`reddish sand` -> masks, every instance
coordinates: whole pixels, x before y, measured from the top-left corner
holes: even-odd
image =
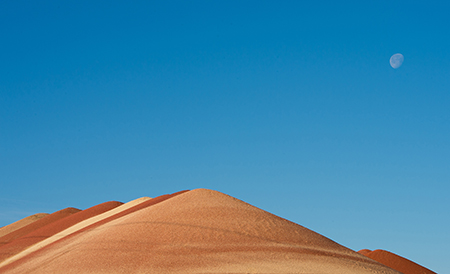
[[[390,252],[383,250],[375,250],[367,253],[363,250],[358,251],[358,252],[393,269],[397,270],[405,274],[436,274],[436,273],[416,263],[405,258]]]
[[[25,226],[46,216],[50,214],[46,213],[39,213],[27,217],[20,220],[11,224],[0,228],[0,237],[1,237],[12,232]]]
[[[86,219],[102,213],[118,206],[124,203],[112,201],[97,205],[82,211],[78,212],[66,217],[50,223],[23,236],[11,242],[0,247],[0,262],[11,256],[16,254],[30,246],[39,242],[77,223]]]
[[[135,205],[122,211],[120,211],[116,214],[107,217],[98,221],[94,222],[87,226],[85,226],[78,230],[74,231],[69,235],[63,238],[59,239],[55,242],[50,243],[50,249],[54,245],[72,238],[73,237],[79,236],[79,234],[86,233],[99,226],[131,213],[153,205],[166,200],[187,191],[181,191],[176,193],[172,194],[163,195],[152,199],[147,200],[146,197],[139,199],[135,200]],[[39,249],[33,253],[29,255],[26,249],[24,252],[24,256],[20,253],[11,260],[9,259],[4,262],[0,263],[0,272],[2,273],[7,270],[13,268],[18,265],[21,265],[24,261],[26,262],[30,257],[37,256],[39,257],[42,250]],[[139,202],[138,200],[144,200],[143,202]],[[25,270],[26,273],[30,270]],[[41,248],[45,251],[47,249]]]
[[[75,236],[76,234],[91,230],[101,225],[109,222],[129,214],[142,209],[156,204],[166,200],[182,193],[186,192],[187,191],[182,191],[171,194],[162,195],[152,199],[145,201],[130,208],[97,222],[92,224],[91,225],[77,231],[72,235],[68,236],[69,237]]]
[[[0,273],[186,273],[228,273],[232,272],[297,273],[370,273],[399,274],[399,273],[310,230],[219,192],[202,189],[197,189],[176,195],[157,197],[128,210],[107,218],[42,248],[0,269]]]
[[[365,255],[373,251],[369,250],[370,249],[361,249],[363,250],[359,250],[358,253]]]
[[[23,227],[1,237],[0,238],[0,247],[8,243],[29,233],[51,223],[68,216],[81,210],[74,208],[67,208],[62,210],[61,210],[48,215],[42,218]]]
[[[139,204],[152,198],[147,197],[143,197],[126,203],[100,214],[96,215],[92,217],[82,221],[66,229],[47,238],[17,254],[8,258],[2,262],[0,262],[0,268],[25,256],[43,247],[53,243],[67,236],[95,223],[105,219]]]

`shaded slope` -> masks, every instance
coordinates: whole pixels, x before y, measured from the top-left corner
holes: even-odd
[[[79,209],[69,207],[53,213],[46,216],[21,228],[14,231],[1,237],[0,238],[0,247],[6,244],[31,232],[47,225],[58,220],[80,211]]]
[[[372,259],[401,272],[404,274],[436,274],[436,273],[412,261],[388,251],[382,250],[375,250],[365,254],[360,251],[359,252]]]
[[[132,207],[126,207],[122,210],[120,210],[115,214],[110,215],[100,219],[93,222],[90,222],[86,225],[74,231],[71,231],[72,234],[59,239],[55,239],[55,242],[48,243],[49,247],[48,248],[46,244],[42,249],[33,250],[29,254],[26,249],[23,257],[20,252],[15,258],[9,258],[4,262],[0,263],[0,272],[2,273],[9,269],[13,269],[17,266],[23,266],[20,264],[27,264],[30,258],[43,256],[40,254],[47,249],[51,250],[54,245],[63,246],[74,237],[76,237],[84,233],[88,232],[97,227],[121,217],[150,206],[158,203],[187,191],[187,190],[170,194],[162,195],[152,199],[144,197],[133,201],[128,204]],[[25,270],[21,271],[29,272],[27,265]],[[36,268],[40,268],[38,265]],[[19,269],[19,273],[21,272]]]
[[[39,242],[79,222],[109,210],[118,206],[122,204],[121,202],[112,201],[97,205],[82,211],[79,211],[73,214],[58,220],[50,223],[38,229],[36,229],[27,234],[8,243],[0,247],[0,262],[11,256],[16,254],[30,246]]]
[[[10,257],[2,262],[0,262],[0,268],[25,256],[43,247],[53,243],[69,235],[98,222],[128,209],[146,201],[152,199],[148,197],[143,197],[126,203],[105,212],[82,221],[60,232],[55,234],[15,255]]]
[[[154,273],[259,272],[284,273],[288,272],[303,273],[378,273],[393,274],[397,272],[347,248],[340,245],[317,233],[221,193],[203,189],[186,192],[135,211],[130,211],[119,218],[99,222],[94,226],[64,238],[0,269],[4,273],[53,273],[63,271],[69,273]]]
[[[369,250],[370,249],[361,249],[363,250],[359,250],[358,253],[365,255],[373,251]]]
[[[38,214],[31,215],[13,223],[0,228],[0,237],[10,233],[23,227],[46,216],[50,214],[47,213],[36,213]]]

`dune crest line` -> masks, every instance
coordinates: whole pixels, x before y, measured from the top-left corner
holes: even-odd
[[[358,253],[314,231],[265,211],[238,199],[217,191],[205,189],[196,189],[151,198],[143,198],[118,206],[108,211],[80,222],[24,250],[0,264],[0,272],[9,274],[18,273],[98,273],[295,273],[396,274],[402,273],[390,266],[368,256],[374,251],[362,250]],[[416,274],[416,272],[403,272],[403,274]]]

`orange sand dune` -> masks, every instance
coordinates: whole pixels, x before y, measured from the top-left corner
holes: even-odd
[[[12,232],[25,226],[46,216],[50,214],[47,213],[39,213],[27,217],[8,225],[0,228],[0,237],[1,237]]]
[[[123,203],[113,201],[100,204],[58,220],[48,224],[25,235],[11,242],[0,247],[0,262],[11,256],[16,254],[30,246],[39,242],[79,222],[109,210],[118,206]]]
[[[0,247],[8,243],[29,233],[44,226],[77,212],[81,210],[74,208],[68,208],[61,210],[48,215],[19,229],[0,237]]]
[[[185,273],[262,273],[371,273],[398,274],[400,273],[347,248],[317,233],[219,192],[201,189],[171,195],[150,206],[143,206],[138,210],[123,211],[118,218],[105,219],[42,248],[12,263],[0,268],[0,273]]]
[[[101,225],[136,211],[144,208],[158,203],[185,192],[187,191],[181,191],[176,193],[163,195],[152,199],[145,197],[137,199],[119,207],[127,206],[123,210],[119,210],[114,214],[109,215],[91,222],[83,226],[78,229],[71,231],[66,235],[63,236],[66,238],[70,238],[75,236],[86,231],[89,231]],[[0,263],[0,272],[3,272],[5,270],[20,264],[25,260],[26,262],[27,258],[22,258],[33,252],[38,254],[42,251],[34,248],[40,244],[40,243]],[[54,241],[49,242],[44,245],[40,246],[40,248],[54,243]],[[63,238],[59,237],[60,238],[55,239],[56,242]],[[22,260],[18,262],[15,262],[20,259]],[[116,211],[114,209],[110,211]]]
[[[375,250],[367,253],[363,250],[358,251],[358,252],[393,269],[395,269],[405,274],[436,274],[436,273],[416,263],[405,258],[385,250]]]
[[[372,250],[366,249],[361,249],[363,250],[359,250],[358,253],[365,255],[371,252],[372,252]]]
[[[128,209],[146,201],[152,198],[148,197],[143,197],[126,203],[100,214],[96,215],[92,217],[82,221],[66,229],[47,238],[17,254],[8,258],[0,263],[0,268],[25,256],[41,248],[59,240],[62,238],[67,236],[100,221],[117,214]]]
[[[91,225],[76,232],[77,233],[81,233],[88,230],[91,230],[99,226],[119,218],[127,215],[134,212],[142,209],[156,204],[166,200],[180,194],[185,192],[186,191],[182,191],[171,194],[162,195],[152,199],[145,201],[117,214],[114,215],[104,219]]]
[[[121,211],[116,214],[109,216],[108,217],[93,223],[74,232],[70,235],[66,236],[67,237],[72,237],[80,233],[91,230],[101,225],[126,215],[136,211],[158,203],[175,196],[184,192],[186,191],[181,191],[176,193],[163,195],[160,196],[152,199],[146,200],[144,202],[140,203],[137,204],[132,207],[125,210]]]

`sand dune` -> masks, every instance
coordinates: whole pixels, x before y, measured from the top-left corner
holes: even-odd
[[[80,229],[17,260],[0,268],[1,273],[196,273],[351,273],[381,273],[390,274],[399,273],[369,258],[351,250],[321,235],[301,226],[276,216],[229,196],[212,190],[198,189],[191,191],[161,196],[144,202]]]
[[[358,253],[365,255],[371,252],[372,252],[372,250],[366,249],[361,249],[363,250],[359,250]]]
[[[66,208],[48,215],[23,227],[5,235],[0,238],[0,247],[6,244],[31,232],[51,223],[68,216],[81,210],[73,208]]]
[[[0,262],[11,256],[16,254],[30,246],[39,242],[63,230],[70,227],[79,222],[109,210],[122,204],[123,203],[117,202],[107,202],[92,207],[82,211],[80,211],[50,223],[38,229],[36,229],[27,234],[8,243],[0,247]]]
[[[160,202],[184,192],[185,191],[181,191],[170,195],[163,195],[156,198],[152,199],[146,197],[135,200],[110,211],[106,213],[100,217],[95,217],[86,221],[85,223],[70,228],[66,231],[64,231],[59,234],[52,237],[43,243],[42,242],[23,251],[15,256],[9,258],[0,264],[0,269],[4,266],[11,267],[19,264],[22,262],[14,262],[20,259],[25,260],[27,258],[21,259],[34,251],[40,252],[40,248],[53,243],[63,238],[69,238],[84,232],[91,230],[96,227],[100,225],[121,217],[140,209],[153,205]],[[68,233],[65,236],[64,233]]]
[[[358,251],[360,253],[393,269],[395,269],[405,274],[436,274],[436,273],[412,261],[388,251],[382,250],[376,250],[368,252],[367,253],[367,249]]]
[[[141,198],[137,199],[121,205],[96,216],[89,218],[74,225],[42,241],[30,247],[15,255],[8,258],[2,262],[0,262],[0,268],[21,258],[41,248],[59,240],[69,235],[98,222],[119,213],[137,205],[152,198],[146,197]]]
[[[47,213],[37,213],[39,214],[35,214],[22,219],[11,224],[0,228],[0,237],[1,237],[12,232],[25,226],[46,216],[50,214]]]

